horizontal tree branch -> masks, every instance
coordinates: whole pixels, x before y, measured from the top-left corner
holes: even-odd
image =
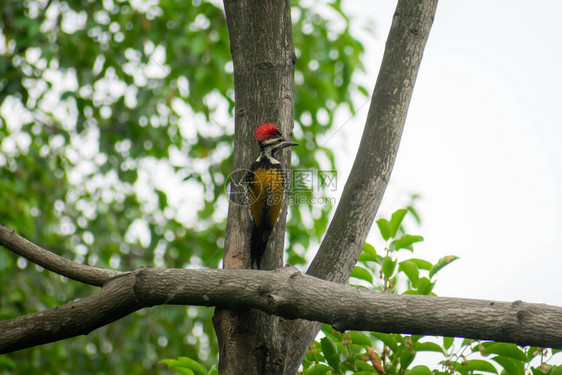
[[[55,308],[5,321],[0,323],[0,354],[14,351],[87,333],[144,307],[167,304],[213,306],[235,309],[257,309],[289,319],[299,318],[331,324],[336,330],[361,330],[394,333],[453,336],[491,340],[544,347],[562,348],[562,307],[516,301],[512,303],[482,300],[426,296],[385,294],[360,287],[352,287],[301,274],[295,267],[287,267],[273,271],[234,269],[215,270],[211,269],[162,269],[146,267],[123,274],[108,281],[98,293],[80,300]]]
[[[0,223],[0,245],[38,265],[46,269],[76,281],[95,286],[102,286],[106,281],[123,273],[120,271],[104,269],[90,266],[74,262],[53,253],[29,241],[10,230],[4,225]]]

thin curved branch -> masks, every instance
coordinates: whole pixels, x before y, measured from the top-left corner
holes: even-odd
[[[0,245],[13,252],[46,269],[76,281],[95,286],[101,286],[108,280],[119,275],[123,274],[123,272],[114,270],[103,269],[82,264],[77,263],[57,255],[25,239],[13,231],[11,231],[4,225],[0,223]]]
[[[327,280],[343,283],[348,279],[360,253],[373,222],[389,180],[397,153],[416,79],[437,7],[437,0],[398,0],[389,34],[360,145],[351,171],[332,221],[317,253],[306,274]],[[296,372],[308,348],[322,325],[299,321],[288,326],[289,336],[297,338],[286,355],[291,364],[287,366],[288,371]]]
[[[216,270],[212,269],[161,269],[147,267],[110,279],[97,294],[65,305],[0,323],[0,354],[84,334],[123,317],[143,307],[166,304],[214,306],[232,309],[256,309],[289,319],[304,319],[327,323],[341,331],[350,329],[394,333],[455,336],[477,339],[484,339],[545,347],[562,348],[562,307],[526,303],[518,301],[512,303],[481,300],[427,296],[383,294],[360,287],[352,287],[301,274],[295,267],[287,267],[274,271],[235,269]]]
[[[399,0],[394,15],[365,126],[360,145],[349,177],[344,188],[341,199],[325,237],[307,273],[323,279],[342,283],[347,280],[357,260],[372,224],[389,180],[397,153],[416,79],[437,7],[437,0]]]

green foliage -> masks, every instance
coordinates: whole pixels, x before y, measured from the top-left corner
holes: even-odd
[[[183,374],[190,375],[197,375],[218,374],[217,369],[213,366],[209,371],[202,365],[192,359],[185,357],[180,357],[177,359],[169,359],[161,360],[160,362],[179,372]]]
[[[217,267],[221,264],[228,199],[224,183],[232,168],[234,89],[227,28],[221,3],[201,0],[108,1],[68,0],[55,1],[44,11],[45,0],[5,0],[0,11],[0,69],[0,222],[27,238],[67,258],[99,267],[129,270],[145,265],[165,267]],[[168,367],[157,362],[162,358],[188,357],[208,367],[217,360],[218,347],[211,322],[212,310],[205,308],[169,307],[142,311],[86,336],[20,351],[1,358],[0,372],[18,364],[18,373],[79,373],[86,368],[89,372],[125,374],[167,371]],[[295,97],[295,136],[302,147],[295,148],[296,170],[334,170],[334,153],[318,139],[329,133],[337,110],[353,110],[352,95],[368,91],[353,80],[353,73],[362,67],[363,47],[349,31],[349,21],[338,2],[307,8],[293,1],[294,40],[297,54]],[[0,253],[0,320],[53,307],[93,293],[97,290],[43,271],[3,249]],[[288,223],[288,261],[294,264],[305,264],[304,251],[325,232],[332,205],[313,205],[311,200],[291,207]],[[301,193],[309,197],[326,195],[324,187]],[[341,21],[336,28],[333,18]]]
[[[304,374],[315,373],[347,374],[430,375],[460,374],[464,375],[489,373],[507,375],[522,375],[530,373],[534,375],[554,375],[562,372],[562,366],[552,366],[547,363],[557,351],[533,347],[521,348],[514,344],[490,342],[444,337],[440,339],[430,336],[390,334],[374,332],[364,332],[350,331],[343,333],[335,331],[328,325],[323,325],[320,342],[315,341],[303,361]],[[447,256],[440,259],[435,263],[422,259],[412,258],[413,244],[423,240],[423,237],[408,234],[402,223],[407,214],[411,213],[415,222],[421,222],[412,202],[407,209],[400,209],[393,213],[390,220],[382,218],[376,221],[385,246],[380,256],[371,244],[365,244],[363,251],[351,276],[351,280],[375,290],[387,293],[422,294],[433,294],[432,289],[436,282],[433,278],[439,271],[459,257]],[[427,363],[422,356],[423,352],[434,352],[444,357],[433,369],[418,362]],[[417,239],[408,243],[411,247],[392,246],[401,238]],[[398,255],[407,255],[407,259],[399,260]],[[405,248],[408,252],[399,252]]]

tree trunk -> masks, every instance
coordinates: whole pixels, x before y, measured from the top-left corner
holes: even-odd
[[[292,134],[294,93],[294,67],[296,60],[293,43],[289,0],[224,0],[234,68],[235,96],[235,140],[233,173],[232,179],[237,182],[257,157],[259,150],[252,133],[260,123],[270,122],[276,124],[287,139]],[[279,328],[281,319],[256,310],[230,310],[217,308],[213,320],[219,343],[219,370],[221,374],[283,374],[285,348],[288,342]],[[243,195],[231,185],[231,201],[229,206],[224,255],[224,268],[249,268],[249,245],[251,222],[248,206],[242,201]],[[268,246],[261,263],[262,269],[275,269],[283,266],[283,252],[286,212],[287,208],[285,204],[269,241]],[[281,162],[287,171],[290,167],[290,148],[281,154]]]

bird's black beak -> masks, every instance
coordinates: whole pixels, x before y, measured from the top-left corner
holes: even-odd
[[[296,146],[300,144],[297,143],[292,141],[285,141],[282,146],[284,148],[292,146]]]

